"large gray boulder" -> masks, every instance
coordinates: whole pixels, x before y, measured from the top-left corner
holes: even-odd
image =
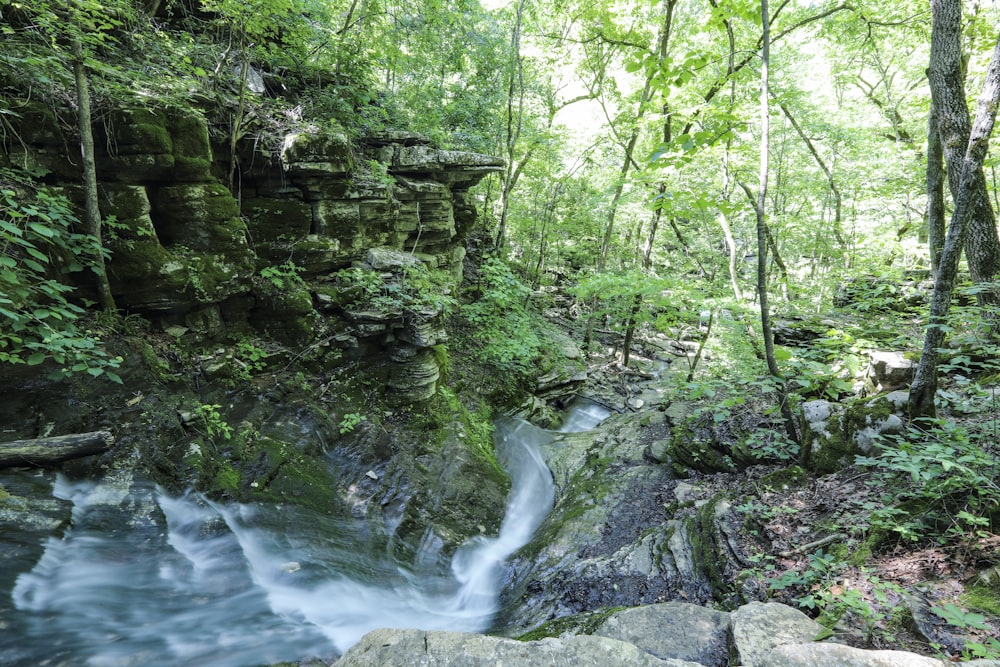
[[[903,651],[874,650],[864,650],[843,645],[827,643],[812,643],[808,644],[789,644],[778,647],[771,651],[761,664],[764,667],[945,667],[948,663],[942,660]]]
[[[662,660],[643,651],[634,645],[606,637],[582,635],[564,638],[551,638],[530,642],[466,633],[435,631],[379,629],[368,633],[336,663],[337,667],[435,667],[451,665],[465,667],[619,667],[701,667],[697,663],[675,660]]]
[[[814,640],[825,628],[800,611],[786,605],[775,603],[751,602],[730,613],[735,662],[745,667],[766,667],[771,653],[777,647],[789,644],[802,644]]]
[[[614,614],[598,627],[594,634],[628,642],[661,659],[680,659],[699,663],[708,667],[726,667],[729,657],[729,636],[730,618],[728,613],[713,610],[693,604],[678,602],[669,602],[624,610]]]

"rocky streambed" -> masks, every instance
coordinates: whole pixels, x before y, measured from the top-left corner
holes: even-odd
[[[137,654],[124,648],[132,631],[191,652],[191,629],[228,664],[245,665],[311,658],[326,663],[358,641],[340,660],[341,664],[672,665],[938,665],[941,661],[912,653],[870,652],[849,645],[863,643],[848,624],[820,643],[813,641],[828,633],[791,606],[756,603],[771,596],[762,563],[798,568],[825,522],[817,515],[790,535],[745,501],[747,487],[790,488],[802,478],[763,464],[741,472],[698,473],[678,479],[678,445],[689,445],[688,457],[711,447],[677,426],[690,423],[689,410],[666,395],[669,379],[652,372],[632,377],[622,393],[592,381],[592,396],[618,411],[597,427],[579,433],[557,433],[512,421],[535,445],[552,474],[554,507],[525,546],[496,555],[490,573],[500,592],[496,604],[470,623],[467,615],[440,615],[431,624],[409,613],[433,600],[454,600],[454,554],[468,537],[479,543],[500,528],[502,500],[494,503],[495,516],[481,511],[485,497],[500,498],[503,490],[471,452],[465,425],[453,417],[434,446],[399,440],[391,419],[363,426],[339,443],[335,425],[304,405],[268,403],[246,408],[244,421],[258,426],[259,436],[285,444],[286,456],[273,467],[290,473],[308,456],[326,461],[326,477],[303,479],[293,488],[262,459],[258,467],[273,504],[266,508],[216,503],[135,483],[139,452],[157,452],[157,444],[136,447],[134,461],[121,453],[90,469],[74,464],[56,499],[50,497],[51,473],[21,472],[2,478],[10,496],[1,503],[6,563],[4,590],[20,589],[0,603],[3,664],[35,664],[42,657],[57,665],[78,665],[78,644],[96,640],[121,648],[106,664],[128,664]],[[115,603],[93,624],[82,606],[71,623],[49,623],[62,639],[38,652],[27,652],[25,605],[38,605],[50,619],[61,598],[72,599],[88,586],[82,573],[61,568],[46,546],[89,541],[88,526],[101,530],[113,525],[112,535],[135,528],[140,541],[93,552],[93,558],[65,561],[114,572],[134,573],[143,560],[152,580],[176,574],[188,591],[148,587],[134,597],[149,600],[207,594],[213,587],[236,598],[219,606],[237,612],[224,622],[209,622],[191,611],[161,627],[125,613],[128,633],[109,624],[124,615]],[[323,562],[343,561],[372,581],[389,581],[395,593],[369,595],[366,585],[330,586]],[[329,617],[329,599],[350,599],[354,616],[373,610],[369,623],[352,626]],[[162,571],[148,555],[156,543],[190,555]],[[232,630],[254,600],[262,606],[253,640]],[[98,470],[114,489],[104,494],[79,479]],[[338,519],[301,510],[333,497]],[[279,620],[310,618],[313,631],[273,620],[276,604]],[[401,614],[392,613],[391,601],[401,589],[407,602]],[[375,565],[356,556],[374,551],[389,557]],[[331,646],[323,624],[345,638]],[[33,569],[31,585],[18,581],[17,573]],[[264,531],[279,537],[271,543],[257,540]],[[372,631],[377,626],[422,628]],[[488,631],[492,636],[454,630]]]
[[[527,642],[481,635],[413,630],[380,630],[370,633],[337,662],[338,667],[380,667],[384,665],[490,667],[592,666],[597,667],[725,667],[732,664],[748,667],[944,667],[951,662],[902,651],[868,651],[833,642],[814,641],[825,629],[801,612],[783,604],[753,602],[726,613],[686,603],[672,602],[622,610],[606,616],[587,634],[573,634]],[[969,667],[999,667],[1000,660],[978,660],[961,663]]]

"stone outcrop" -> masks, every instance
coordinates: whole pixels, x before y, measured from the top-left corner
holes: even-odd
[[[696,663],[674,660],[663,660],[643,651],[634,645],[605,637],[587,636],[576,636],[565,638],[551,638],[527,643],[513,640],[466,633],[411,630],[376,630],[365,636],[360,643],[351,648],[336,664],[343,667],[383,667],[389,665],[406,665],[410,667],[429,667],[439,665],[461,665],[465,667],[495,667],[499,665],[534,667],[572,665],[576,667],[699,667]]]
[[[865,375],[865,389],[867,393],[874,393],[891,392],[905,388],[912,382],[917,366],[916,362],[899,352],[874,350],[869,353],[869,365]]]
[[[729,659],[729,642],[730,614],[687,603],[672,602],[629,609],[613,614],[595,630],[594,635],[609,637],[634,644],[646,652],[662,659],[680,659],[700,664],[706,667],[727,667]]]
[[[381,629],[370,632],[335,664],[339,667],[361,667],[389,665],[431,666],[440,665],[527,667],[568,665],[706,667],[737,664],[746,667],[943,667],[956,664],[965,667],[1000,667],[1000,660],[979,660],[957,663],[903,651],[864,650],[828,641],[817,641],[817,636],[824,628],[797,610],[778,603],[750,603],[728,614],[678,602],[623,610],[609,615],[592,634],[569,634],[533,641],[522,641],[465,633]]]
[[[731,613],[733,645],[737,664],[749,667],[763,667],[768,664],[769,656],[775,648],[788,644],[799,644],[812,641],[825,629],[801,612],[785,605],[750,602]]]
[[[804,451],[803,460],[810,469],[820,474],[835,472],[854,462],[855,456],[873,454],[881,436],[901,433],[904,429],[908,392],[899,390],[866,398],[859,398],[845,404],[818,399],[806,402],[802,407]]]
[[[323,347],[323,365],[360,359],[381,372],[389,391],[400,402],[420,401],[433,395],[440,370],[432,348],[443,341],[440,323],[442,300],[455,290],[462,276],[463,242],[477,215],[467,189],[503,165],[496,157],[437,149],[421,136],[400,132],[382,132],[351,141],[342,130],[307,127],[270,140],[241,143],[232,191],[227,185],[230,166],[228,146],[213,143],[205,113],[151,106],[111,110],[97,137],[102,214],[109,217],[104,240],[111,254],[107,270],[118,306],[145,316],[162,329],[177,325],[204,339],[217,340],[252,329],[290,345]],[[53,113],[30,104],[10,122],[21,142],[13,142],[4,156],[8,164],[29,168],[63,190],[72,201],[82,202],[78,166],[68,160],[63,137]]]
[[[678,502],[671,492],[678,484],[670,469],[651,456],[657,433],[662,433],[664,414],[647,415],[620,414],[612,417],[590,432],[557,435],[541,450],[557,484],[557,499],[553,510],[530,543],[511,560],[496,627],[512,637],[533,630],[556,632],[573,625],[573,619],[607,607],[644,605],[681,599],[697,603],[731,599],[736,593],[727,584],[742,567],[737,541],[729,538],[738,521],[727,500],[718,497],[699,505]]]

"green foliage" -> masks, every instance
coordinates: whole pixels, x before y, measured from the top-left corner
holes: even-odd
[[[835,401],[846,395],[854,394],[854,383],[867,362],[864,342],[857,341],[846,331],[832,329],[806,347],[791,348],[775,346],[775,357],[782,365],[789,380],[789,390],[800,396],[808,398],[824,398]]]
[[[234,431],[220,413],[221,405],[215,404],[203,404],[196,408],[195,413],[203,430],[206,437],[211,441],[216,443],[222,440],[232,440]]]
[[[366,416],[357,412],[351,412],[343,415],[340,420],[338,425],[340,434],[346,434],[354,431],[357,426],[366,420]]]
[[[301,277],[303,269],[290,260],[284,264],[267,266],[259,271],[259,282],[265,294],[283,294],[295,290],[305,288],[306,284]]]
[[[469,326],[467,331],[474,353],[479,361],[495,372],[511,376],[516,386],[519,380],[531,373],[545,343],[540,335],[538,316],[529,307],[531,290],[517,279],[505,262],[491,256],[479,268],[479,279],[476,287],[477,293],[474,300],[461,306],[459,315]]]
[[[122,362],[121,357],[111,357],[102,347],[99,335],[93,330],[82,328],[86,310],[70,299],[75,289],[64,281],[69,273],[80,272],[91,265],[100,247],[94,238],[73,231],[78,222],[67,199],[45,187],[37,187],[26,173],[0,168],[0,363],[38,365],[51,361],[59,366],[52,374],[57,377],[83,372],[93,377],[105,377],[120,383],[121,379],[115,372]]]
[[[885,622],[891,618],[903,592],[902,588],[897,585],[863,573],[864,587],[869,593],[862,592],[862,587],[853,587],[841,582],[843,572],[847,564],[833,555],[821,551],[809,556],[808,564],[803,571],[789,570],[771,580],[769,585],[771,592],[789,589],[803,593],[795,600],[800,607],[819,614],[817,621],[830,630],[829,636],[839,621],[847,616],[860,623],[866,634],[866,640],[870,643],[877,634],[883,635],[883,639],[892,640],[891,636],[885,628]]]
[[[268,354],[266,350],[258,346],[252,341],[248,339],[242,339],[237,342],[235,350],[235,356],[246,366],[249,371],[258,372],[264,370],[267,365]]]
[[[1000,472],[1000,453],[991,431],[971,431],[963,425],[947,419],[928,419],[904,434],[883,436],[885,445],[877,456],[857,458],[857,463],[875,471],[871,484],[882,491],[882,507],[874,508],[871,518],[872,525],[913,541],[931,539],[941,542],[973,539],[1000,528],[994,522],[1000,514],[1000,486],[996,483]]]
[[[743,444],[753,452],[755,458],[761,461],[772,462],[789,462],[797,459],[799,455],[799,445],[790,439],[786,434],[772,427],[759,427],[755,429],[743,440]]]
[[[946,623],[961,630],[978,630],[992,633],[995,629],[987,624],[985,616],[972,612],[967,612],[953,603],[947,603],[941,606],[932,607],[931,611],[938,616]],[[993,637],[985,637],[982,642],[967,640],[963,658],[968,659],[976,659],[995,660],[1000,659],[1000,640]]]
[[[423,320],[441,313],[448,313],[454,308],[456,301],[451,292],[451,278],[445,274],[429,269],[421,262],[415,261],[403,267],[402,273],[386,280],[380,272],[355,266],[334,273],[338,288],[344,295],[344,303],[351,307],[375,310],[387,314],[397,313]]]

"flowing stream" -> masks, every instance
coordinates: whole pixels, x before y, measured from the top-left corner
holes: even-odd
[[[538,450],[552,435],[517,419],[497,420],[497,451],[513,482],[498,536],[474,538],[459,548],[449,562],[443,562],[431,545],[422,546],[414,564],[399,564],[392,556],[392,536],[385,528],[360,520],[327,517],[294,506],[220,505],[193,493],[175,498],[154,487],[134,484],[123,490],[110,482],[71,481],[58,477],[52,494],[72,503],[72,522],[60,538],[49,538],[38,564],[17,578],[11,595],[15,609],[10,619],[0,617],[0,664],[11,666],[40,664],[109,667],[130,665],[240,667],[317,657],[328,659],[346,650],[371,629],[386,627],[483,631],[496,611],[504,560],[527,542],[552,507],[554,493],[550,474]],[[589,403],[570,415],[562,430],[590,429],[608,413]]]

